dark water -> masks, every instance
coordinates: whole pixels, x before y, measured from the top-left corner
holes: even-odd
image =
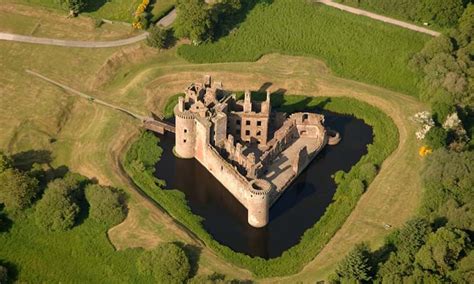
[[[361,120],[350,116],[325,112],[325,125],[339,132],[343,138],[337,146],[327,146],[292,184],[270,210],[270,222],[265,228],[257,229],[247,225],[247,210],[202,166],[194,159],[188,160],[175,158],[172,152],[174,144],[174,135],[168,134],[160,137],[164,152],[162,158],[156,167],[156,177],[167,181],[167,188],[178,189],[184,192],[192,212],[204,218],[203,225],[208,232],[220,243],[229,247],[235,251],[266,258],[271,258],[279,256],[287,249],[298,243],[304,232],[319,220],[327,206],[331,203],[336,187],[331,177],[338,170],[348,171],[367,151],[367,144],[372,143],[372,129]]]

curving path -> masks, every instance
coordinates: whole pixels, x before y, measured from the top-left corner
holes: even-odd
[[[20,42],[38,44],[60,46],[67,47],[90,48],[104,48],[117,47],[132,44],[143,40],[147,38],[149,32],[145,32],[139,35],[125,39],[116,40],[110,41],[88,41],[66,40],[48,38],[44,38],[29,36],[7,33],[0,32],[0,40]],[[176,17],[176,9],[173,9],[170,13],[157,22],[157,25],[162,25],[160,26],[166,27],[170,26],[174,21]]]
[[[403,28],[427,34],[436,37],[440,35],[441,33],[422,27],[412,24],[391,18],[356,8],[338,3],[336,3],[331,0],[316,0],[320,3],[329,6],[351,13],[364,16],[380,21],[399,26]]]

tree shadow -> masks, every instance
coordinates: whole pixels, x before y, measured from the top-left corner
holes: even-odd
[[[100,9],[104,4],[108,2],[107,0],[86,0],[85,2],[85,6],[83,10],[83,12],[94,12]]]
[[[3,260],[0,259],[0,265],[6,268],[8,272],[8,281],[4,283],[7,284],[14,283],[18,280],[19,270],[17,265],[11,262]],[[3,281],[2,284],[4,284]]]
[[[225,1],[216,3],[213,5],[211,18],[215,19],[214,20],[213,37],[213,41],[216,41],[221,38],[230,34],[234,30],[240,26],[246,19],[249,12],[258,4],[269,5],[273,3],[273,0],[242,0],[241,3],[241,9],[233,9],[229,3]]]
[[[199,266],[199,261],[202,250],[202,248],[192,245],[188,244],[184,244],[180,242],[174,242],[183,249],[189,261],[191,269],[190,270],[189,277],[187,278],[192,278],[197,275],[197,273]]]
[[[0,212],[0,233],[4,233],[9,232],[13,224],[13,221],[10,219],[8,217],[4,212]]]
[[[36,163],[41,164],[48,164],[48,165],[52,162],[51,151],[47,150],[30,150],[26,151],[20,152],[13,155],[12,156],[14,166],[22,170],[27,170],[31,169],[32,165]]]

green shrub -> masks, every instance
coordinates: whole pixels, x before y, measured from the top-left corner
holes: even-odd
[[[364,193],[365,189],[364,183],[360,180],[356,178],[356,179],[351,180],[349,187],[351,192],[350,193],[356,197],[354,198],[356,198]]]
[[[285,96],[284,101],[280,108],[286,111],[291,110],[313,109],[323,104],[325,109],[344,114],[350,114],[362,119],[373,127],[374,139],[373,143],[368,146],[368,153],[341,179],[334,196],[334,201],[326,209],[325,213],[314,226],[308,229],[301,238],[300,243],[287,250],[279,257],[267,260],[257,257],[253,258],[247,255],[235,252],[217,242],[202,226],[202,218],[192,213],[187,204],[184,193],[176,190],[162,190],[153,174],[154,164],[159,160],[162,150],[157,144],[158,138],[153,135],[143,134],[131,146],[124,158],[123,165],[129,175],[142,191],[161,206],[173,217],[178,220],[189,229],[217,254],[234,264],[245,268],[251,271],[259,277],[263,277],[287,275],[298,272],[307,263],[313,259],[343,224],[355,206],[361,194],[347,194],[351,182],[358,177],[359,169],[361,165],[368,163],[378,166],[394,151],[398,143],[398,132],[392,120],[382,112],[366,103],[353,99],[344,97],[336,98],[328,98],[324,97],[310,98],[299,96]],[[137,163],[138,157],[147,159],[147,163]],[[146,156],[148,152],[159,152],[159,155]],[[294,103],[306,101],[305,104]],[[142,153],[143,148],[143,156],[136,153]]]
[[[164,113],[164,117],[165,119],[169,119],[174,117],[174,108],[178,102],[179,97],[185,95],[182,93],[178,93],[180,94],[176,94],[168,98],[168,99],[165,105],[163,113]]]
[[[0,174],[0,203],[3,203],[8,210],[20,210],[25,208],[30,207],[36,197],[38,196],[39,192],[38,181],[34,178],[32,178],[25,174],[13,168],[9,168],[4,171]]]
[[[433,149],[443,148],[446,147],[447,143],[448,135],[446,131],[441,127],[435,126],[430,129],[426,134],[424,139],[427,145]]]
[[[99,222],[110,226],[117,224],[121,222],[125,219],[126,215],[125,196],[122,192],[114,188],[101,186],[97,184],[91,184],[86,187],[85,191],[85,195],[88,202],[90,206],[89,211],[89,217]]]
[[[4,171],[13,166],[13,163],[11,157],[7,155],[0,151],[0,174]]]
[[[377,174],[377,169],[375,165],[370,163],[368,163],[361,165],[361,167],[359,169],[359,173],[358,175],[361,180],[367,185],[371,183],[374,179]]]
[[[79,204],[77,204],[80,194],[81,196],[79,183],[72,178],[65,178],[63,179],[57,179],[49,183],[47,188],[42,198],[37,205],[35,215],[37,224],[42,228],[49,231],[65,231],[72,228],[74,226],[80,210]]]
[[[150,30],[146,40],[146,43],[148,46],[160,49],[166,48],[169,46],[172,34],[172,31],[168,29],[163,28],[159,26],[155,26],[150,29]]]
[[[173,243],[165,243],[150,251],[145,251],[138,259],[137,266],[139,273],[140,273],[154,279],[158,283],[184,283],[189,276],[190,270],[190,263],[183,249]]]
[[[363,17],[305,0],[275,0],[273,1],[260,1],[246,16],[244,22],[228,35],[212,43],[206,43],[198,46],[184,45],[179,47],[178,54],[189,61],[197,63],[232,62],[256,61],[264,55],[271,53],[278,53],[299,56],[309,56],[321,59],[337,74],[344,77],[377,85],[416,96],[418,92],[417,82],[421,77],[409,69],[408,62],[412,54],[422,49],[423,45],[430,37],[425,35]]]

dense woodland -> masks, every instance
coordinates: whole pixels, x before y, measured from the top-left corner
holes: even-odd
[[[429,41],[423,49],[413,57],[411,64],[416,70],[424,75],[421,98],[431,104],[433,125],[425,137],[425,141],[434,152],[426,156],[424,166],[420,173],[422,179],[423,197],[416,217],[406,223],[404,227],[387,236],[384,246],[374,251],[369,249],[367,244],[358,244],[339,265],[332,279],[335,283],[349,281],[361,282],[406,283],[474,283],[473,267],[474,259],[473,243],[474,235],[474,146],[473,141],[474,65],[473,59],[474,47],[472,39],[474,35],[474,5],[470,5],[465,10],[456,27],[442,35]]]

